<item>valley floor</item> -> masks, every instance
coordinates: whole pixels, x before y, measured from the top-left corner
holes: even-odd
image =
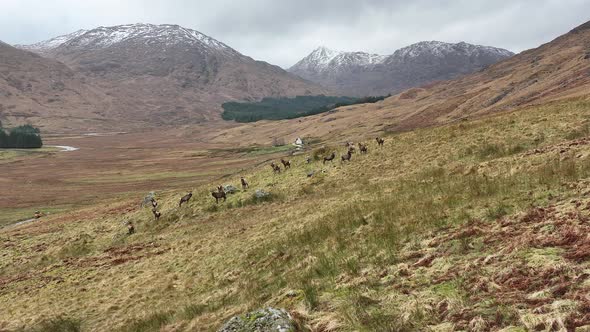
[[[351,163],[305,163],[306,156],[324,156],[334,149],[342,153],[345,147],[333,146],[291,158],[293,168],[275,175],[267,164],[245,169],[245,161],[254,166],[257,161],[240,158],[241,173],[211,183],[171,189],[181,182],[154,182],[149,188],[156,191],[162,218],[155,223],[149,209],[137,206],[146,188],[128,187],[133,194],[105,203],[45,217],[39,222],[0,230],[0,329],[32,331],[57,330],[66,326],[81,330],[158,331],[208,331],[218,329],[228,317],[265,306],[284,307],[304,325],[315,331],[529,331],[588,331],[590,323],[590,101],[577,98],[455,124],[387,136],[384,148],[370,140],[368,155],[353,155]],[[216,205],[209,192],[219,183],[239,185],[239,174],[248,178],[251,188],[229,196],[227,202]],[[90,190],[121,178],[104,176],[88,182]],[[194,196],[188,205],[178,208],[178,199],[192,187]],[[262,201],[253,195],[257,188],[272,194]],[[127,236],[125,222],[133,221],[137,233]],[[191,171],[174,164],[170,168],[181,176]],[[127,166],[143,167],[129,159]],[[121,154],[127,153],[129,147],[121,147]]]
[[[197,184],[205,183],[220,176],[230,174],[252,166],[271,157],[273,153],[286,151],[290,147],[275,149],[262,146],[256,149],[240,148],[240,142],[210,143],[198,135],[161,130],[136,133],[120,133],[56,136],[45,137],[45,148],[24,150],[0,149],[0,169],[2,173],[0,184],[5,194],[0,196],[0,227],[31,218],[37,209],[48,215],[129,197],[137,197],[137,192],[184,187],[188,189]],[[63,145],[77,149],[73,151],[63,151]]]

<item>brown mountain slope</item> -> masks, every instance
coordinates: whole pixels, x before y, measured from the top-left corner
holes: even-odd
[[[43,58],[33,53],[17,49],[7,44],[0,42],[0,120],[7,125],[30,123],[40,126],[42,129],[59,127],[64,129],[82,126],[89,128],[101,128],[107,118],[108,102],[109,98],[99,91],[84,83],[84,79],[62,63],[52,60]]]
[[[176,125],[220,119],[221,103],[231,100],[253,100],[269,96],[291,96],[329,93],[329,91],[289,73],[280,68],[261,61],[256,61],[220,42],[196,31],[173,25],[132,24],[110,27],[102,27],[62,37],[63,43],[38,43],[38,52],[58,60],[88,77],[90,81],[112,97],[114,105],[111,117],[117,119],[117,123],[140,121],[151,127],[164,124]],[[33,46],[27,48],[35,50]]]
[[[590,96],[590,21],[560,37],[535,49],[529,50],[491,66],[484,70],[458,79],[436,83],[428,86],[408,90],[379,103],[346,107],[342,107],[336,111],[302,119],[283,121],[279,125],[288,139],[293,139],[298,136],[333,137],[345,139],[366,136],[383,130],[394,131],[403,131],[455,121],[468,117],[472,117],[496,112],[516,109],[566,98]],[[241,141],[266,142],[275,135],[276,123],[260,122],[255,124],[238,127],[219,134],[213,139],[226,140],[241,137]],[[242,136],[251,133],[248,139]]]

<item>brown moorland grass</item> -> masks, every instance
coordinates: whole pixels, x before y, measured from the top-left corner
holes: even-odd
[[[166,131],[92,136],[50,136],[45,139],[45,145],[67,145],[81,148],[73,152],[60,152],[56,149],[50,148],[27,150],[0,150],[0,184],[4,193],[0,198],[0,226],[31,218],[36,210],[49,214],[77,207],[91,206],[116,198],[137,197],[137,192],[173,188],[190,187],[224,175],[232,174],[292,149],[291,145],[279,147],[261,146],[239,147],[239,142],[223,144],[210,144],[181,135],[175,136]]]
[[[306,154],[292,158],[293,169],[275,175],[267,164],[243,172],[252,188],[229,196],[227,202],[217,206],[209,193],[220,183],[238,185],[238,176],[192,187],[194,196],[188,205],[178,208],[178,200],[189,188],[157,192],[162,218],[155,223],[150,211],[136,206],[142,195],[53,216],[37,223],[0,231],[2,254],[0,262],[0,302],[11,304],[0,314],[0,328],[29,330],[58,319],[81,324],[79,330],[159,331],[163,330],[214,330],[232,315],[264,306],[285,307],[313,330],[366,331],[449,330],[539,330],[572,329],[590,324],[588,313],[588,224],[590,200],[590,140],[581,133],[590,120],[590,104],[584,100],[570,100],[472,121],[387,136],[384,148],[370,140],[368,155],[353,155],[351,163],[305,164]],[[257,188],[273,194],[263,203],[252,197]],[[128,237],[124,224],[132,220],[137,232]]]

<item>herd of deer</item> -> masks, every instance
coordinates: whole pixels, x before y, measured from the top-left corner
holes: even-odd
[[[353,153],[355,152],[355,148],[354,144],[355,143],[350,142],[346,143],[346,145],[347,149],[348,147],[347,153],[341,156],[341,161],[344,162],[346,161],[350,161]],[[359,142],[358,145],[359,150],[361,154],[365,154],[369,151],[367,145]],[[323,163],[330,162],[334,160],[336,156],[335,152],[333,152],[328,156],[323,158]],[[376,140],[378,144],[378,146],[383,146],[384,142],[384,138],[377,137]]]
[[[210,192],[215,199],[217,205],[222,198],[225,203],[227,197],[224,189],[221,185],[217,187],[217,191]],[[346,161],[350,162],[352,155],[355,151],[355,144],[349,141],[345,146],[348,148],[347,153],[341,156],[342,163]],[[151,197],[150,200],[152,207],[152,212],[156,220],[159,220],[162,214],[157,210],[158,204],[155,198]],[[188,203],[193,195],[191,190],[190,192],[182,197],[179,202],[179,208],[185,203]],[[358,144],[358,148],[361,154],[365,154],[369,151],[367,145],[359,142]],[[290,161],[283,158],[279,159],[285,170],[290,169],[291,165]],[[330,155],[323,158],[323,163],[334,161],[336,155],[333,151]],[[274,173],[281,173],[281,167],[273,162],[269,165],[272,167]],[[243,176],[240,179],[243,191],[250,186]],[[133,224],[129,221],[128,226],[128,233],[131,234],[135,231]],[[377,137],[376,140],[379,146],[384,146],[384,138]],[[311,163],[311,158],[307,158],[307,162]]]

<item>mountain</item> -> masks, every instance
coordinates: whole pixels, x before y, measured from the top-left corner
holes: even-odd
[[[89,128],[98,128],[108,119],[108,104],[110,98],[100,91],[87,84],[84,77],[78,74],[60,62],[42,57],[36,54],[13,47],[0,41],[0,120],[6,125],[32,123],[43,128],[60,128],[65,129],[82,125]]]
[[[433,41],[417,43],[398,50],[388,56],[358,52],[342,52],[330,50],[321,46],[288,70],[301,77],[334,89],[342,94],[357,95],[371,95],[395,93],[405,89],[429,83],[434,81],[451,79],[469,73],[474,72],[494,63],[513,55],[510,51],[493,47],[474,45],[462,42],[455,44]]]
[[[311,80],[321,80],[322,76],[335,76],[348,73],[356,68],[370,68],[384,61],[388,57],[380,55],[361,52],[348,52],[336,51],[323,47],[319,47],[288,70]]]
[[[101,27],[87,31],[83,30],[35,44],[21,47],[62,62],[78,73],[86,77],[88,83],[103,91],[113,99],[113,112],[114,125],[137,122],[137,126],[177,125],[220,119],[221,103],[232,100],[255,100],[268,97],[323,94],[331,91],[287,72],[279,67],[247,57],[225,44],[199,32],[176,25],[131,24],[109,27]]]
[[[446,81],[440,81],[403,91],[378,103],[341,107],[331,112],[304,118],[281,124],[281,129],[290,141],[299,136],[322,137],[346,140],[364,137],[385,131],[399,132],[438,125],[505,111],[510,111],[572,98],[590,99],[590,21],[546,44],[534,49],[528,50],[487,67],[477,72]],[[226,131],[224,137],[235,137],[242,134],[242,140],[246,141],[261,137],[273,137],[274,129],[272,124],[256,125],[256,131],[252,132],[248,126],[233,128]],[[395,57],[412,56],[413,52],[399,51]]]

